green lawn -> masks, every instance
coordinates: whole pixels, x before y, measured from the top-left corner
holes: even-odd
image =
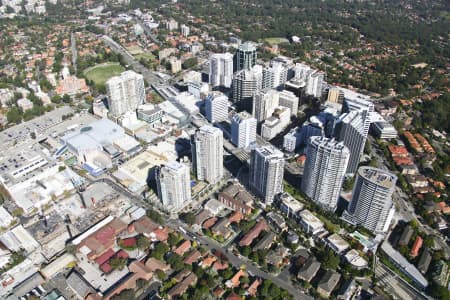
[[[136,59],[141,60],[139,59],[143,58],[147,60],[151,60],[151,61],[155,60],[155,56],[150,52],[144,52],[144,53],[136,55]]]
[[[100,64],[85,70],[84,69],[84,73],[87,78],[88,79],[93,81],[97,85],[104,85],[107,80],[112,77],[118,75],[126,69],[118,63],[103,63],[105,64]]]
[[[276,44],[285,43],[289,43],[289,40],[285,38],[276,37],[272,37],[270,38],[266,38],[261,40],[270,44]]]

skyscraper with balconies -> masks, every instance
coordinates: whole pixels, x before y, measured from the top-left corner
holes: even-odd
[[[243,112],[237,113],[232,117],[231,122],[231,142],[239,148],[245,148],[256,141],[257,120],[248,113],[244,111]]]
[[[350,157],[346,172],[346,174],[354,174],[358,167],[362,153],[363,153],[365,144],[367,137],[367,133],[365,130],[365,120],[362,113],[355,111],[350,111],[352,112],[342,114],[337,121],[335,126],[334,133],[335,138],[339,141],[344,143],[344,144],[350,151]]]
[[[210,183],[215,183],[221,180],[224,174],[223,163],[223,132],[219,129],[215,127],[207,125],[204,125],[195,133],[192,139],[192,161],[198,180],[204,180]]]
[[[156,176],[158,196],[165,208],[169,211],[176,211],[187,205],[191,200],[190,172],[188,165],[174,161],[166,164],[157,169]]]
[[[336,209],[347,166],[349,159],[350,153],[347,147],[341,142],[321,136],[313,136],[309,138],[306,154],[306,160],[301,187],[302,191],[313,201],[325,209],[331,211],[335,211]]]
[[[252,114],[258,122],[262,122],[266,119],[270,117],[275,110],[279,105],[279,94],[276,90],[272,89],[266,89],[259,91],[255,92],[253,99],[253,105]]]
[[[251,70],[246,69],[236,72],[233,77],[232,89],[233,93],[233,102],[250,112],[252,107],[252,101],[254,93],[261,90],[262,84],[262,66],[256,64]]]
[[[212,92],[206,97],[205,102],[205,111],[206,117],[209,122],[213,123],[220,122],[224,121],[228,119],[228,97],[220,92]]]
[[[126,71],[117,76],[111,77],[106,83],[106,89],[108,97],[109,114],[114,118],[118,118],[128,112],[136,110],[138,106],[144,103],[145,97],[144,79],[142,75],[132,71]]]
[[[272,146],[262,146],[252,150],[250,160],[250,171],[249,184],[251,189],[263,199],[265,205],[271,205],[275,196],[283,191],[284,160],[283,153],[274,147]]]
[[[355,225],[361,225],[372,232],[381,234],[387,232],[395,210],[393,205],[392,196],[395,189],[397,178],[395,175],[387,171],[371,167],[361,167],[358,171],[352,194],[352,199],[346,211],[344,212],[343,219]]]
[[[232,83],[233,77],[233,55],[229,53],[225,53],[221,54],[211,54],[209,61],[209,83],[213,86],[211,87],[216,87],[221,86],[226,88],[230,88]]]

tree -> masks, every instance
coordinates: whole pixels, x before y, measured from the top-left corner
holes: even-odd
[[[349,177],[345,178],[343,185],[343,188],[345,191],[349,191],[353,189],[354,182],[355,180],[355,176],[351,177],[351,178]]]
[[[58,94],[54,95],[51,99],[52,102],[57,104],[61,103],[62,98],[58,95],[56,95]]]
[[[167,274],[163,271],[159,269],[155,271],[155,273],[158,279],[162,281],[163,281],[167,278]]]
[[[197,58],[190,58],[186,60],[182,65],[183,69],[187,69],[192,68],[198,63]]]
[[[178,271],[182,270],[184,268],[184,264],[181,257],[177,254],[176,253],[172,253],[168,258],[167,261],[175,272]]]
[[[12,123],[17,124],[21,122],[22,120],[22,111],[17,107],[12,107],[7,113],[7,119],[8,123]]]
[[[230,267],[227,268],[227,269],[220,271],[220,273],[221,277],[222,277],[226,280],[230,279],[234,274]]]
[[[147,216],[151,219],[159,224],[163,224],[164,223],[164,219],[162,218],[161,214],[159,214],[156,210],[149,208],[146,213]]]
[[[185,214],[182,216],[183,222],[184,220],[187,224],[192,225],[195,223],[195,215],[191,212],[189,212]]]
[[[322,265],[322,266],[327,269],[331,269],[335,270],[339,264],[340,261],[338,256],[331,250],[327,250],[323,258]]]
[[[125,267],[127,263],[127,259],[119,257],[115,257],[110,260],[110,265],[113,270],[120,269],[118,270],[122,270]]]
[[[169,232],[167,243],[168,241],[169,246],[171,246],[172,247],[177,245],[181,238],[180,237],[176,232],[171,232],[170,234]]]
[[[450,291],[448,291],[446,287],[441,286],[433,282],[432,283],[428,288],[429,294],[435,298],[436,299],[450,299]]]
[[[62,98],[62,101],[65,103],[71,103],[71,99],[69,95],[65,94],[64,94]]]
[[[124,300],[135,299],[135,295],[134,291],[130,289],[125,289],[127,290],[124,290],[119,294],[112,297],[112,300]]]
[[[141,235],[137,238],[137,245],[138,249],[143,250],[145,250],[149,248],[150,244],[150,242],[145,236]]]
[[[163,260],[164,255],[169,251],[169,247],[164,243],[160,242],[158,242],[155,246],[151,254],[151,257],[153,257],[159,260]]]

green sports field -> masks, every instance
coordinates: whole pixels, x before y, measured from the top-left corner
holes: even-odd
[[[84,73],[87,78],[88,79],[93,81],[97,85],[104,85],[107,80],[112,77],[118,75],[126,69],[118,63],[103,63],[90,68],[84,70]]]
[[[266,38],[261,40],[263,41],[273,45],[274,44],[289,43],[289,40],[285,38],[277,37],[272,37],[270,38]]]

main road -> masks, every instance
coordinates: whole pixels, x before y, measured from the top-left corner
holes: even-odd
[[[107,45],[116,53],[121,54],[126,63],[132,67],[135,72],[142,74],[145,79],[149,85],[156,84],[162,84],[166,82],[163,79],[159,77],[152,71],[147,68],[143,65],[137,60],[124,48],[107,35],[102,35],[102,39],[106,45]]]

